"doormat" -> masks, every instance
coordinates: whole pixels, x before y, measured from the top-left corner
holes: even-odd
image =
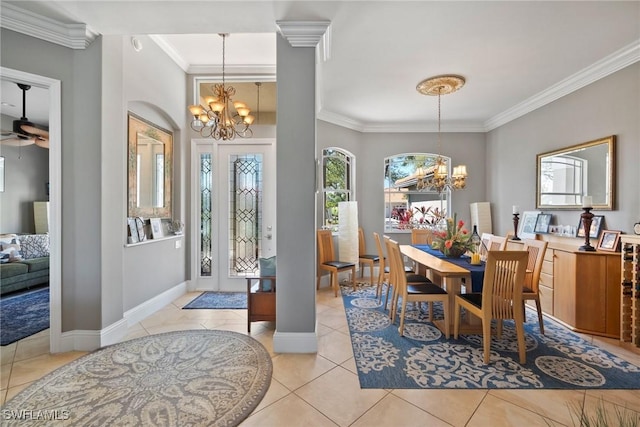
[[[206,291],[184,306],[183,309],[247,309],[247,296],[245,292],[218,292]]]

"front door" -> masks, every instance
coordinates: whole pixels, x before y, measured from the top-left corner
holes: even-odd
[[[247,143],[239,142],[198,144],[196,152],[198,167],[197,193],[198,206],[196,210],[197,236],[196,279],[195,290],[244,291],[246,284],[244,277],[258,273],[258,258],[275,256],[275,141],[271,139],[254,139]]]

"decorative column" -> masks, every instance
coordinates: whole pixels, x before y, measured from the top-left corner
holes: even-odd
[[[278,289],[276,293],[276,329],[273,339],[273,350],[279,353],[312,353],[317,351],[316,314],[316,266],[317,262],[316,219],[316,48],[329,26],[329,22],[278,21],[279,33],[277,40],[277,94],[278,116],[287,120],[277,120],[276,135],[276,160],[279,170],[287,169],[286,176],[277,172],[276,206],[277,210],[277,271]]]

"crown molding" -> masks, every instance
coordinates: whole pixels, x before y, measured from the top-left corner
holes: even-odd
[[[331,23],[330,21],[276,21],[280,34],[289,42],[292,47],[316,47],[327,31]],[[324,48],[324,55],[328,54],[328,48],[326,45]]]
[[[0,18],[0,26],[7,29],[33,37],[37,38],[73,49],[84,49],[94,41],[98,34],[90,29],[86,24],[65,24],[20,8],[10,4],[2,4],[2,14]]]
[[[185,72],[188,73],[189,71],[190,64],[168,43],[164,37],[157,35],[149,35],[150,39],[153,41]]]
[[[484,123],[485,131],[490,131],[554,101],[611,74],[624,68],[640,60],[640,39],[639,39],[586,68],[580,71],[505,111],[491,118]]]
[[[364,123],[342,115],[329,111],[325,109],[321,109],[317,115],[317,119],[339,126],[363,133],[436,133],[438,130],[437,123],[417,123],[413,122],[401,123]],[[483,124],[479,122],[466,121],[455,122],[447,123],[447,128],[440,130],[444,133],[451,133],[455,132],[466,133],[484,133],[485,129]]]

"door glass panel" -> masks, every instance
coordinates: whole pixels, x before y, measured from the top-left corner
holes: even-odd
[[[229,275],[233,276],[256,273],[258,269],[258,260],[261,251],[262,219],[262,186],[263,182],[262,173],[262,154],[244,154],[230,156],[230,199],[230,220],[230,260],[229,264],[230,268]]]
[[[210,153],[200,155],[200,242],[201,246],[200,255],[200,276],[212,276],[212,233],[211,228],[212,220],[212,159]]]

